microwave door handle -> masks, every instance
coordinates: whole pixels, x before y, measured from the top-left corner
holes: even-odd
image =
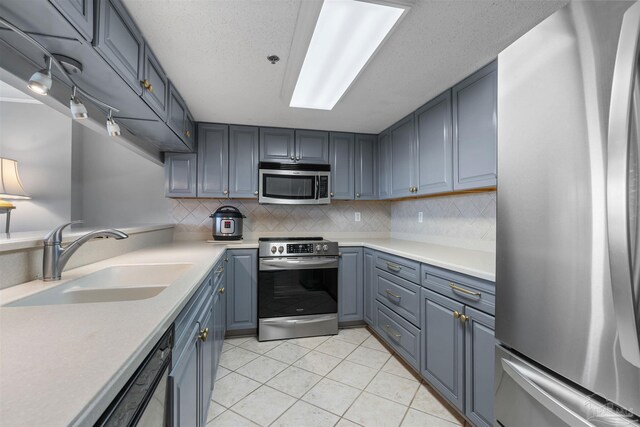
[[[640,302],[639,298],[640,286],[638,250],[638,199],[639,195],[638,182],[638,127],[638,115],[640,111],[640,92],[637,65],[640,29],[640,3],[636,3],[628,9],[623,18],[614,70],[611,99],[608,142],[607,187],[607,211],[609,256],[611,271],[611,284],[621,352],[624,358],[635,366],[640,367],[640,343],[637,307]],[[636,144],[635,148],[629,144]]]
[[[315,199],[318,200],[319,198],[319,188],[320,176],[316,176],[315,179]]]

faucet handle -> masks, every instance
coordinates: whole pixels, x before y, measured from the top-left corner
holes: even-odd
[[[77,221],[72,221],[59,226],[47,234],[44,238],[44,243],[47,244],[56,244],[56,243],[60,244],[62,241],[62,233],[65,228],[70,225],[84,223],[84,220],[75,220]]]

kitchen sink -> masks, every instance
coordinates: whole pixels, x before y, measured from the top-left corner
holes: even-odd
[[[141,264],[112,266],[80,278],[72,280],[64,284],[3,305],[9,307],[93,303],[128,301],[147,299],[156,296],[162,292],[187,270],[191,267],[191,263],[177,263],[173,264]]]

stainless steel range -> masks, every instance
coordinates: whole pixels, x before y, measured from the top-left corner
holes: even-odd
[[[258,313],[259,317],[258,340],[262,341],[333,334],[338,334],[338,244],[319,237],[303,238],[259,238]]]

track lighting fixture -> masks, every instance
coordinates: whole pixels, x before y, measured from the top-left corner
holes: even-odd
[[[119,126],[115,121],[112,116],[112,111],[114,111],[110,109],[106,123],[107,130],[109,135],[112,136],[119,136],[121,135],[121,131]]]
[[[73,119],[84,119],[88,118],[88,113],[86,108],[79,98],[78,98],[76,94],[77,89],[74,85],[72,94],[70,100],[70,108]]]
[[[51,66],[52,68],[52,56],[47,56],[46,59],[47,67],[44,69],[38,71],[32,75],[29,81],[28,86],[30,90],[40,95],[47,95],[52,85]]]

